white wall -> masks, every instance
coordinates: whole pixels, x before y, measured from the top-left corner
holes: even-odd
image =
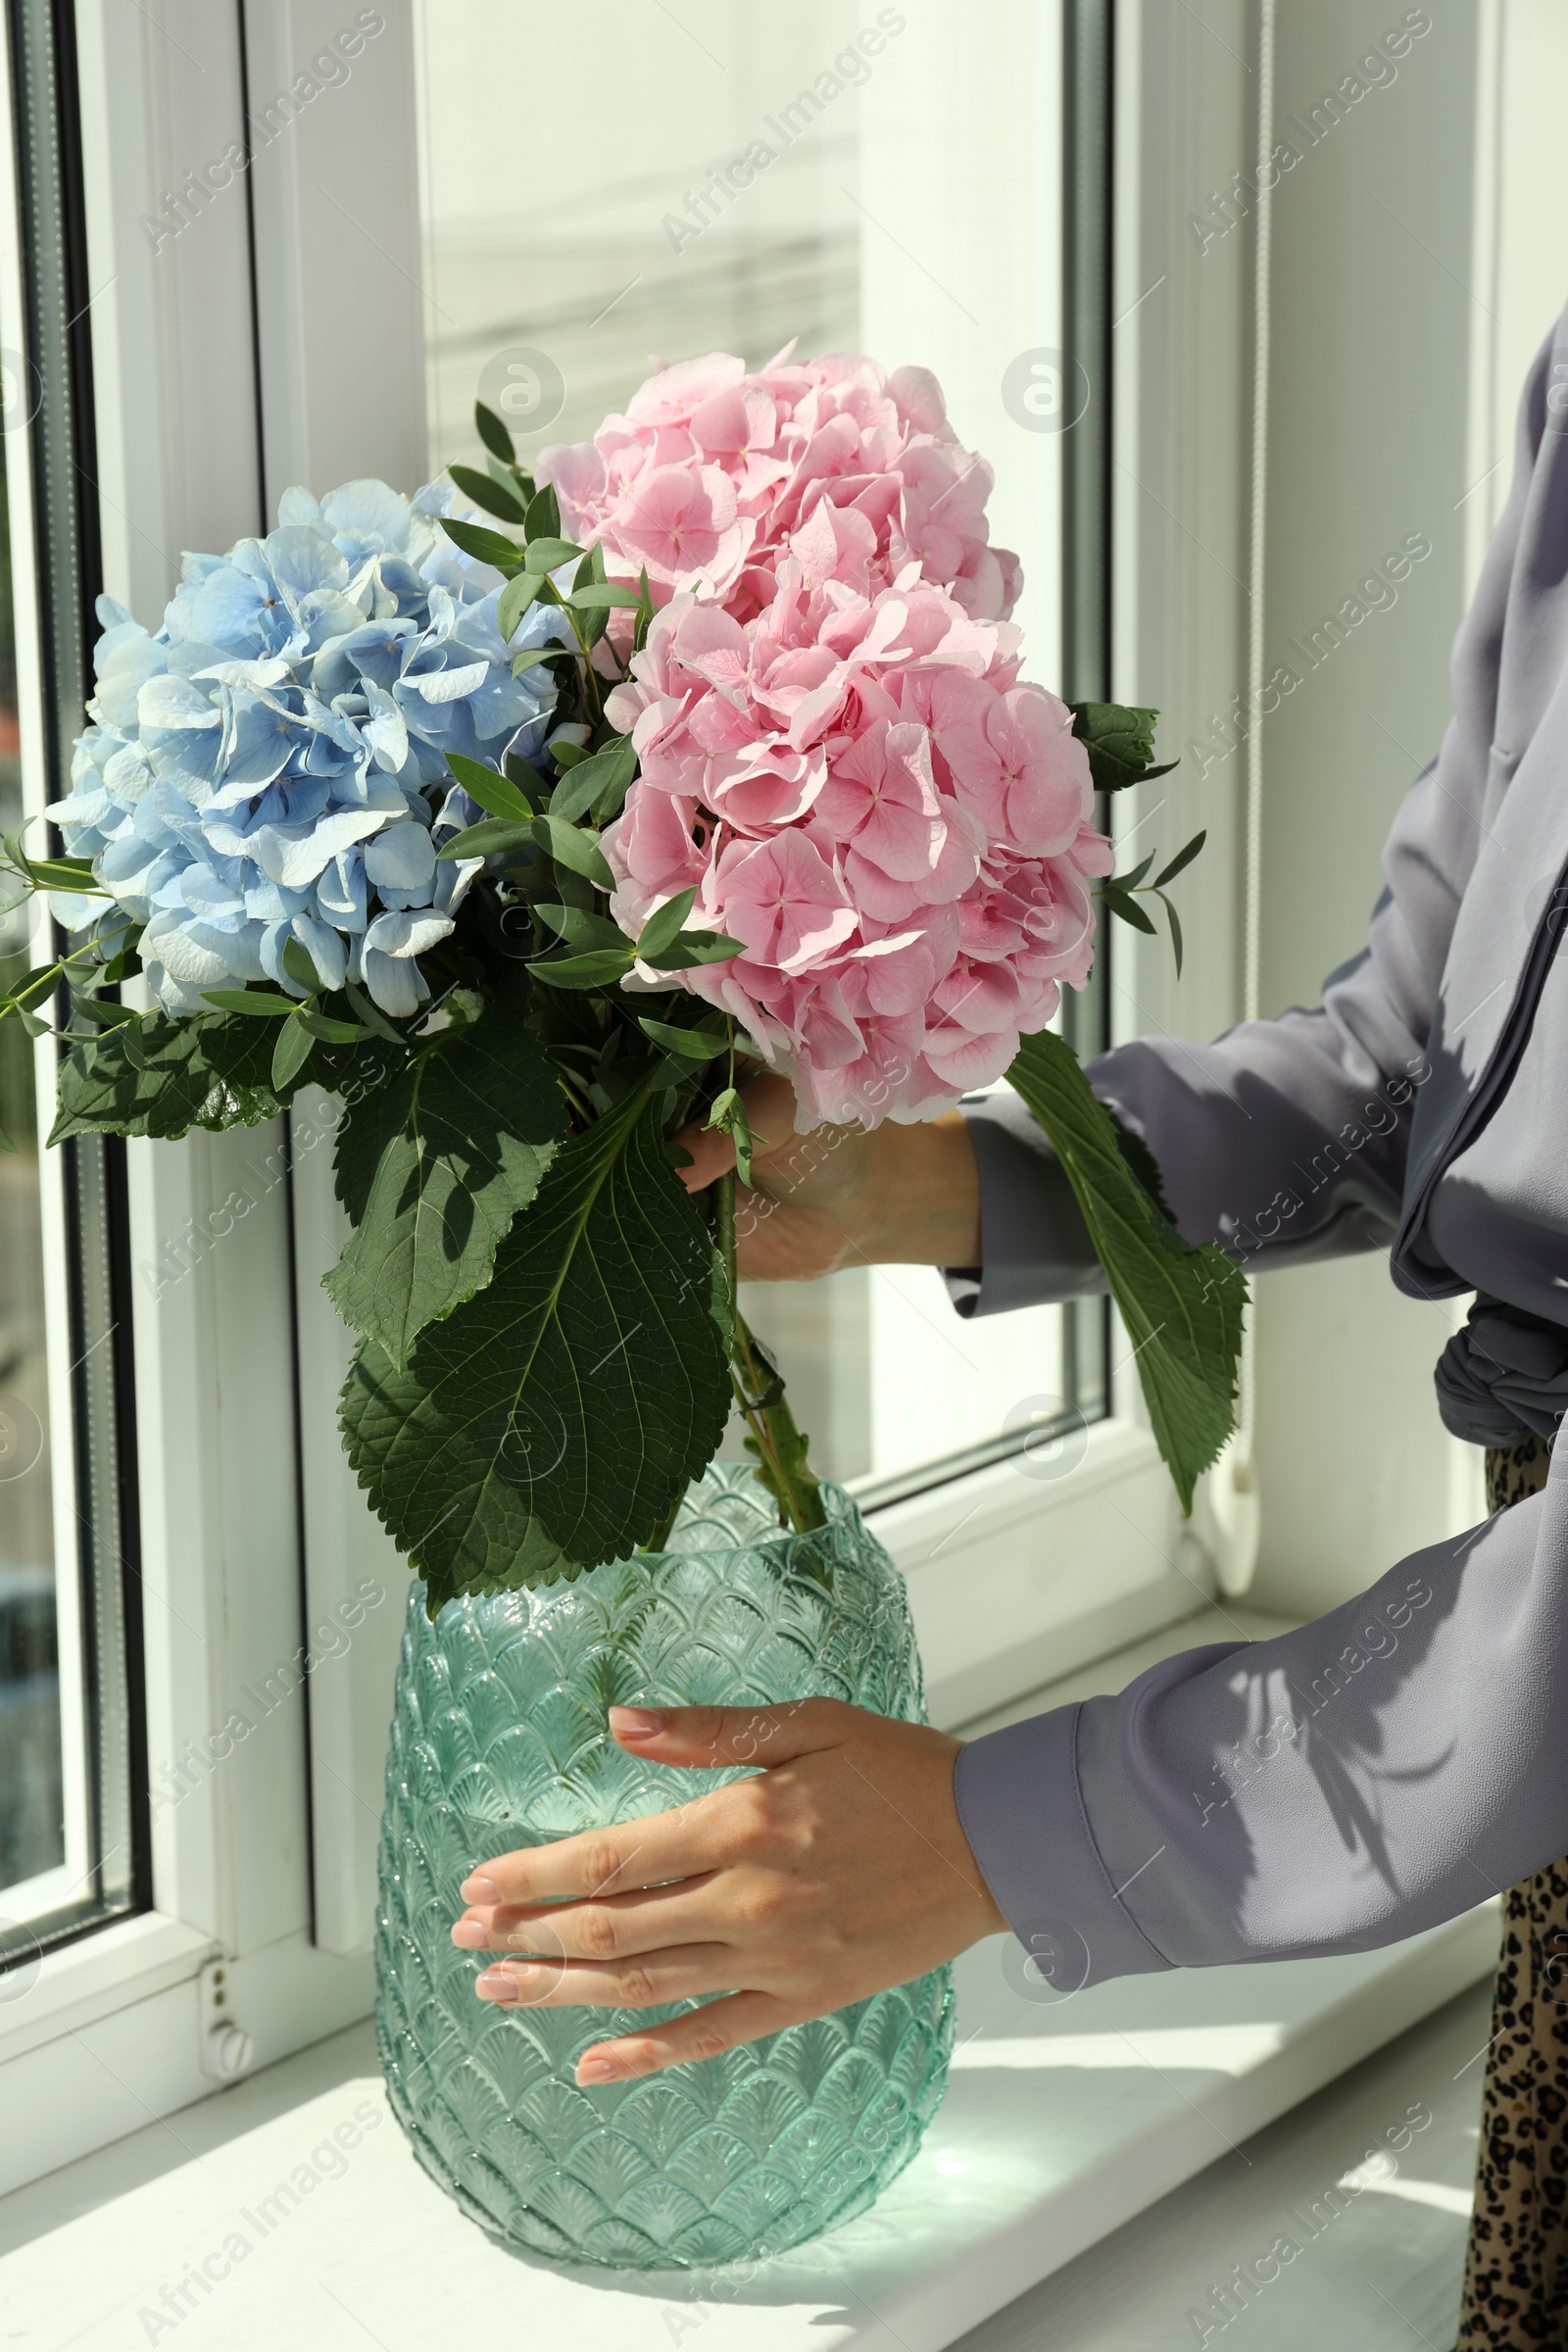
[[[1557,121],[1568,59],[1568,14],[1550,0],[1430,0],[1431,29],[1413,43],[1392,83],[1371,90],[1282,180],[1276,201],[1266,638],[1273,649],[1311,627],[1411,532],[1432,543],[1390,608],[1375,612],[1284,703],[1266,730],[1262,1009],[1316,1001],[1321,975],[1354,950],[1379,882],[1378,848],[1408,782],[1436,750],[1449,710],[1446,661],[1491,523],[1507,490],[1513,408],[1524,368],[1568,289],[1561,226],[1568,177]],[[1426,1304],[1395,1293],[1383,1259],[1366,1257],[1271,1276],[1258,1287],[1259,1453],[1264,1550],[1254,1597],[1268,1605],[1319,1609],[1359,1589],[1406,1551],[1481,1515],[1480,1454],[1446,1438],[1432,1397],[1431,1369],[1465,1302]],[[1303,147],[1287,120],[1336,84],[1401,16],[1384,0],[1287,0],[1280,12],[1276,124]]]

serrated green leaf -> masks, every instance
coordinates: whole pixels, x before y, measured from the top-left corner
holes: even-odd
[[[1182,872],[1200,854],[1206,842],[1206,828],[1201,830],[1189,841],[1154,878],[1154,888],[1162,888]]]
[[[647,919],[637,937],[636,944],[638,956],[651,961],[674,943],[695,904],[696,886],[689,886],[669,899]]]
[[[447,469],[455,485],[484,511],[513,525],[523,526],[526,518],[526,501],[486,473],[457,463],[451,463]]]
[[[614,875],[598,846],[598,836],[547,812],[533,819],[533,840],[550,854],[557,863],[584,876],[598,888],[607,892],[614,889]]]
[[[277,1033],[271,1060],[271,1080],[274,1091],[281,1093],[300,1077],[316,1049],[317,1041],[299,1020],[295,1019],[282,1026]]]
[[[509,428],[502,417],[486,404],[476,400],[474,410],[475,428],[482,443],[491,454],[509,466],[515,462],[514,444]]]
[[[1074,735],[1086,745],[1096,792],[1112,793],[1170,771],[1178,762],[1152,765],[1154,728],[1159,713],[1152,709],[1087,702],[1071,705]]]
[[[564,1101],[537,1039],[523,1021],[519,1004],[500,1000],[470,1025],[442,1032],[419,1050],[390,1084],[353,1105],[339,1129],[336,1169],[337,1192],[356,1223],[356,1232],[324,1286],[347,1323],[375,1340],[400,1373],[418,1333],[475,1295],[491,1278],[495,1252],[516,1213],[530,1202],[566,1123]]]
[[[560,1148],[532,1203],[498,1250],[489,1287],[420,1337],[402,1375],[373,1342],[364,1343],[344,1389],[342,1421],[350,1461],[383,1523],[424,1575],[449,1588],[495,1590],[626,1555],[661,1523],[719,1445],[731,1396],[721,1336],[711,1311],[714,1249],[701,1212],[669,1166],[656,1109],[635,1097]],[[568,1565],[539,1566],[553,1545]]]
[[[528,567],[518,572],[507,582],[497,603],[496,625],[503,642],[509,642],[523,617],[540,596],[544,582],[542,574]]]
[[[454,777],[471,799],[496,818],[524,823],[532,818],[533,807],[519,783],[463,755],[448,755],[448,765]]]
[[[1173,1477],[1184,1512],[1190,1512],[1195,1480],[1216,1457],[1231,1432],[1247,1284],[1240,1267],[1211,1242],[1195,1250],[1182,1241],[1129,1162],[1110,1114],[1094,1094],[1070,1047],[1056,1035],[1045,1033],[1025,1039],[1006,1075],[1046,1133],[1073,1188],[1130,1339],[1156,1442]]]
[[[205,1001],[224,1012],[253,1017],[279,1018],[292,1016],[298,1008],[298,1000],[269,991],[257,989],[218,990],[203,992]]]
[[[459,549],[473,559],[503,571],[509,578],[524,567],[521,551],[514,543],[498,532],[449,516],[438,517],[443,529]]]
[[[159,1011],[94,1038],[74,1041],[61,1065],[58,1083],[58,1113],[49,1140],[52,1145],[75,1134],[114,1133],[175,1139],[194,1127],[216,1131],[239,1125],[253,1125],[274,1115],[297,1090],[297,1077],[279,1091],[271,1079],[274,1033],[265,1023],[215,1012],[172,1018]],[[318,1074],[342,1062],[325,1048],[318,1050]]]

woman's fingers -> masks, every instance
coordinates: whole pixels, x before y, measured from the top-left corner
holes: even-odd
[[[645,2076],[673,2065],[705,2059],[777,2032],[810,2015],[769,1993],[747,1989],[643,2033],[599,2043],[584,2053],[575,2070],[578,2084],[589,2085]]]
[[[549,1964],[570,1960],[605,1961],[713,1936],[712,1872],[671,1886],[575,1903],[541,1906],[506,1906],[470,1909],[452,1928],[452,1942],[464,1950],[520,1954]]]
[[[543,1846],[499,1855],[482,1863],[459,1889],[465,1902],[478,1911],[565,1899],[605,1898],[705,1873],[729,1857],[713,1843],[735,1809],[722,1804],[722,1788],[670,1812],[650,1816]],[[774,1707],[612,1708],[612,1729],[620,1744],[655,1761],[721,1767],[747,1764],[768,1766],[844,1743],[855,1726],[857,1711],[835,1700],[809,1699]]]
[[[760,1167],[794,1139],[795,1094],[789,1080],[765,1073],[742,1087],[741,1096],[754,1141],[754,1162]],[[691,1155],[692,1164],[678,1171],[687,1191],[698,1192],[736,1163],[732,1138],[694,1124],[682,1130],[674,1141]]]
[[[509,2006],[549,2006],[648,2007],[733,1988],[738,1974],[735,1951],[724,1945],[695,1943],[675,1946],[647,1957],[615,1962],[494,1960],[476,1982],[478,1997]]]
[[[551,1844],[501,1854],[482,1862],[459,1889],[465,1903],[480,1909],[614,1895],[674,1881],[714,1866],[702,1822],[693,1823],[710,1799],[703,1797],[675,1810],[586,1833]]]
[[[674,1708],[610,1707],[609,1726],[619,1743],[632,1752],[673,1765],[722,1767],[741,1765],[770,1767],[815,1751],[842,1745],[857,1726],[857,1711],[840,1700],[812,1698],[760,1707],[695,1706]]]
[[[735,1165],[736,1154],[732,1136],[718,1131],[709,1131],[697,1125],[682,1130],[675,1140],[678,1146],[690,1155],[690,1165],[677,1168],[680,1180],[690,1193],[699,1193]]]

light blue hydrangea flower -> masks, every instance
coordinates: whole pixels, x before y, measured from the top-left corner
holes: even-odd
[[[111,598],[100,598],[91,723],[75,747],[71,794],[47,812],[123,909],[145,924],[140,953],[151,988],[172,1013],[201,1008],[205,990],[264,980],[298,998],[309,993],[284,969],[284,946],[296,939],[326,989],[359,982],[385,1012],[406,1017],[430,994],[416,958],[453,930],[453,914],[482,861],[436,861],[439,845],[484,813],[452,780],[446,759],[455,752],[499,768],[509,751],[533,759],[548,734],[556,691],[547,666],[511,674],[515,653],[566,635],[559,609],[535,604],[508,646],[496,628],[502,574],[461,553],[435,520],[455,506],[451,487],[431,483],[409,501],[378,480],[355,480],[318,501],[302,488],[284,492],[274,532],[242,541],[225,557],[186,556],[178,588],[154,635]],[[101,899],[56,897],[56,912],[73,929],[101,917]]]

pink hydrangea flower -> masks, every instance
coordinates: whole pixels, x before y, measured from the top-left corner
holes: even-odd
[[[911,562],[978,620],[1005,619],[1022,585],[1017,557],[990,547],[986,506],[993,483],[992,468],[956,441],[936,379],[925,369],[904,368],[890,376],[864,356],[838,354],[797,364],[790,347],[753,375],[733,355],[717,354],[662,369],[637,390],[624,414],[609,416],[591,443],[548,446],[540,453],[535,475],[556,487],[564,525],[580,542],[602,544],[610,577],[634,581],[645,564],[658,603],[682,590],[722,602],[737,618],[748,619],[770,601],[781,563],[792,558],[808,589],[836,582],[865,597],[886,586]]]
[[[1007,620],[1021,585],[1017,558],[989,544],[990,466],[958,444],[933,375],[842,354],[797,364],[791,347],[755,373],[724,353],[659,369],[588,443],[545,449],[536,477],[555,484],[567,531],[603,549],[609,577],[634,581],[645,568],[659,611],[628,679],[608,697],[610,722],[633,735],[641,770],[602,845],[617,881],[611,908],[630,937],[671,896],[696,890],[695,920],[742,943],[734,957],[675,977],[639,966],[629,986],[688,989],[733,1014],[760,1054],[792,1071],[805,1122],[928,1118],[1005,1070],[1022,1036],[1052,1019],[1062,984],[1083,986],[1095,948],[1093,878],[1111,870],[1111,848],[1093,827],[1090,764],[1060,701],[1018,676],[1018,633]],[[612,675],[631,641],[631,616],[616,611],[598,661]]]
[[[616,879],[611,910],[630,937],[672,895],[695,887],[694,921],[740,941],[741,953],[674,980],[733,1015],[762,1055],[792,1071],[803,1123],[927,1119],[1006,1070],[1021,1037],[1050,1022],[1063,983],[1082,986],[1094,953],[1095,911],[1089,883],[1111,868],[1111,847],[1093,826],[1091,769],[1064,704],[1017,676],[1017,630],[974,612],[907,551],[896,570],[842,509],[816,550],[777,556],[769,600],[748,616],[682,589],[671,595],[606,709],[612,724],[633,736],[641,770],[602,846]],[[712,381],[717,363],[700,363],[643,387],[663,432],[669,409],[689,402],[710,447],[755,429],[753,380]],[[639,966],[630,985],[669,988],[673,976]],[[857,378],[859,423],[880,399]]]

